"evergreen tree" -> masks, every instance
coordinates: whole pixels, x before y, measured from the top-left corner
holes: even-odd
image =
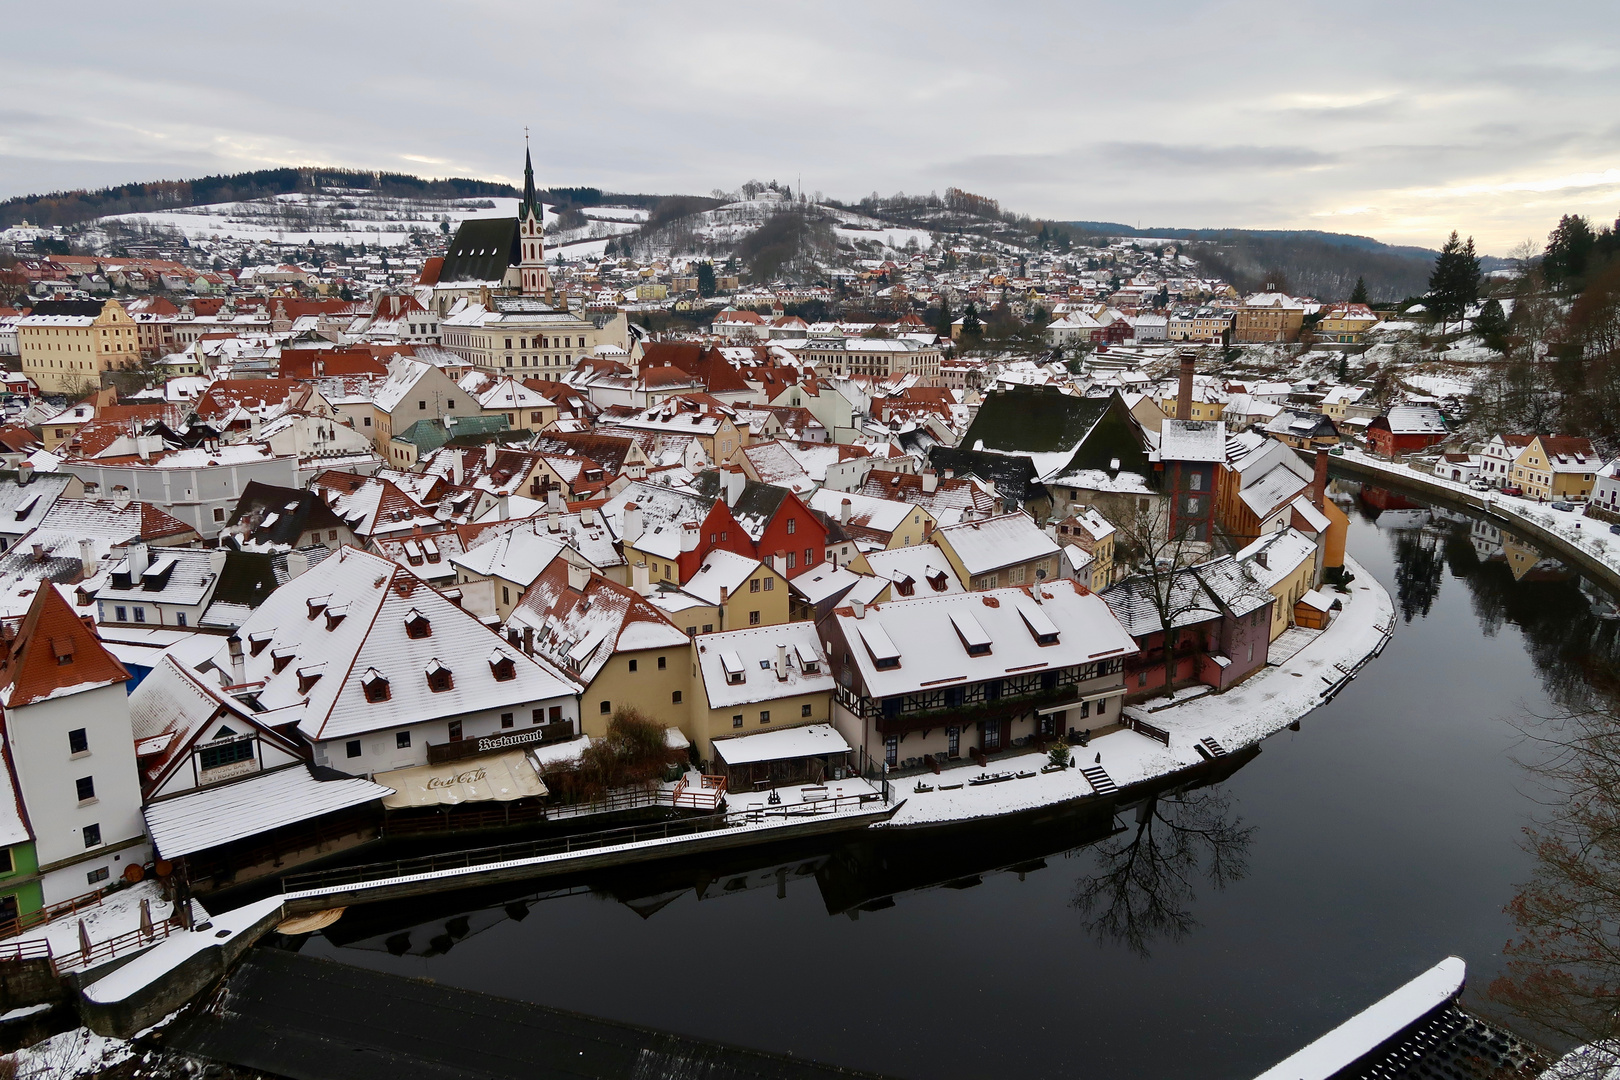
[[[1506,333],[1508,328],[1508,321],[1501,305],[1497,299],[1493,298],[1485,301],[1473,323],[1473,329],[1483,343],[1496,351],[1505,353],[1507,349]]]
[[[1586,273],[1589,260],[1597,239],[1588,221],[1580,215],[1564,215],[1550,234],[1542,262],[1542,270],[1549,284],[1556,288],[1579,289]]]
[[[978,335],[982,329],[982,324],[977,312],[976,303],[970,302],[965,309],[963,321],[963,335]]]
[[[1358,278],[1350,298],[1349,302],[1353,304],[1360,304],[1364,305],[1369,302],[1367,289],[1365,284],[1364,277],[1357,276]]]
[[[1438,256],[1430,277],[1428,302],[1431,313],[1444,325],[1462,317],[1468,307],[1478,298],[1480,281],[1479,262],[1472,237],[1464,243],[1454,229]]]
[[[1338,380],[1342,383],[1348,380],[1349,374],[1348,356],[1341,354],[1337,365],[1336,376]]]
[[[714,296],[717,290],[716,272],[713,263],[708,260],[698,264],[696,268],[697,290],[700,296],[706,298]]]
[[[935,325],[936,332],[943,338],[948,339],[951,333],[951,326],[953,319],[948,300],[941,296],[939,310]]]

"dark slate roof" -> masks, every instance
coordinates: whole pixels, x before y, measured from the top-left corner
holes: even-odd
[[[1009,453],[1049,453],[1076,448],[1108,409],[1112,398],[1083,398],[1065,394],[1051,388],[1017,386],[985,396],[972,423],[959,445]]]
[[[327,530],[347,527],[319,495],[307,489],[288,488],[250,481],[243,491],[228,523],[229,528],[246,521],[252,526],[251,539],[258,543],[271,543],[295,546],[303,535],[312,529]],[[260,523],[272,513],[276,516],[267,527]]]
[[[440,282],[469,281],[499,281],[510,266],[520,261],[518,218],[475,218],[462,220],[444,258],[439,277]]]
[[[761,538],[764,528],[772,519],[789,493],[787,488],[745,480],[743,489],[735,504],[729,507],[732,516],[756,542]],[[709,469],[697,475],[693,487],[696,493],[709,500],[721,499],[720,472],[716,469]]]
[[[254,609],[277,588],[292,578],[287,566],[287,553],[247,552],[227,547],[226,559],[210,602],[210,611],[217,605],[237,605]],[[300,548],[310,566],[314,566],[330,553],[326,547]],[[204,623],[210,622],[205,612]]]
[[[1032,461],[1024,456],[982,452],[936,445],[929,450],[929,461],[932,468],[942,474],[947,469],[952,470],[956,476],[973,475],[992,483],[1007,509],[1017,509],[1027,503],[1047,498],[1047,491],[1040,482]]]
[[[167,1030],[167,1043],[183,1052],[268,1074],[317,1080],[391,1080],[408,1075],[422,1080],[572,1078],[579,1080],[626,1080],[643,1077],[700,1077],[704,1080],[822,1080],[826,1078],[875,1076],[798,1057],[752,1050],[469,991],[271,948],[251,949],[225,981],[224,991]]]
[[[31,313],[35,315],[99,317],[104,309],[105,301],[97,300],[41,300],[33,303]]]

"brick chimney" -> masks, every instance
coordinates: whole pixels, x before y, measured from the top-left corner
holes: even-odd
[[[1319,509],[1325,510],[1325,493],[1328,476],[1328,464],[1329,454],[1326,448],[1318,447],[1315,452],[1313,481],[1311,491],[1311,501]]]
[[[1192,401],[1194,382],[1195,358],[1191,352],[1183,351],[1180,356],[1179,382],[1175,418],[1181,420],[1190,420],[1192,416]]]

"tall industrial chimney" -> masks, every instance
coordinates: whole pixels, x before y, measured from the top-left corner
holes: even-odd
[[[1195,358],[1191,352],[1181,352],[1180,358],[1179,383],[1175,418],[1179,420],[1190,420],[1192,416],[1192,403],[1194,380]]]

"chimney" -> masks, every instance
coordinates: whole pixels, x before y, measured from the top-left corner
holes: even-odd
[[[1190,420],[1192,415],[1192,401],[1194,382],[1195,358],[1194,353],[1183,351],[1180,356],[1179,382],[1175,418],[1181,420]]]
[[[623,515],[623,541],[633,545],[638,541],[643,531],[643,520],[641,508],[635,501],[626,504]]]
[[[307,555],[302,552],[295,550],[287,553],[286,558],[286,570],[289,580],[300,576],[309,569],[309,560]]]
[[[129,545],[127,549],[128,570],[133,582],[139,581],[149,566],[149,550],[145,542],[137,542]]]
[[[93,541],[89,539],[80,539],[79,548],[84,578],[94,577],[98,571],[98,565]]]
[[[141,435],[138,432],[135,436],[136,451],[141,461],[145,462],[150,460],[151,455],[148,437]]]
[[[769,565],[779,573],[785,576],[787,567],[786,560],[786,553],[782,550],[777,550],[772,559],[768,560]]]
[[[228,549],[224,547],[217,547],[209,551],[209,571],[217,578],[224,570],[228,555]],[[80,542],[82,547],[85,542]]]
[[[564,501],[562,497],[560,488],[553,487],[547,490],[546,499],[546,504],[548,512],[561,513],[564,508]]]
[[[650,579],[650,569],[645,561],[632,566],[632,589],[640,595],[649,595],[652,591]]]
[[[1256,553],[1255,560],[1262,568],[1268,568],[1268,554],[1266,549],[1262,548],[1259,552]]]
[[[25,460],[20,462],[17,467],[18,481],[19,485],[26,485],[30,483],[33,477],[34,472],[34,468],[30,462]]]
[[[580,512],[580,521],[583,526],[592,527],[595,525],[595,510],[590,507],[583,507]]]
[[[592,574],[588,567],[580,567],[569,561],[568,566],[568,582],[571,589],[582,593],[588,584]]]
[[[1327,448],[1319,447],[1315,450],[1314,474],[1311,492],[1311,500],[1317,508],[1325,511],[1325,492],[1328,476],[1329,454]]]
[[[484,444],[484,464],[486,469],[494,467],[497,450],[496,445],[492,442]]]
[[[232,685],[240,686],[246,682],[245,669],[245,659],[241,640],[239,636],[233,633],[227,640],[230,660]]]
[[[695,521],[686,521],[682,526],[681,549],[682,553],[695,551],[699,545],[700,539],[700,524]]]
[[[851,519],[852,509],[852,499],[846,498],[841,501],[839,513],[839,521],[841,525],[848,525]]]
[[[787,668],[787,646],[779,642],[776,646],[776,661],[775,670],[778,681],[785,681],[788,675]]]
[[[921,474],[921,488],[924,493],[935,493],[938,488],[938,475],[933,469],[926,469]]]
[[[532,656],[534,652],[534,629],[532,625],[524,625],[522,632],[522,649],[526,655]]]
[[[561,515],[559,511],[555,510],[550,510],[547,516],[547,531],[554,534],[561,532]]]
[[[462,450],[451,447],[450,454],[450,481],[452,486],[461,487],[463,478],[463,469]]]
[[[43,543],[36,542],[32,544],[32,558],[35,563],[42,563],[45,559],[45,555]]]
[[[507,494],[501,494],[496,501],[496,515],[498,520],[506,521],[510,519],[510,496]]]
[[[725,501],[728,507],[734,507],[743,492],[746,477],[740,467],[732,465],[722,465],[721,474]]]
[[[860,620],[864,618],[866,604],[858,599],[852,599],[850,604],[854,618]]]

